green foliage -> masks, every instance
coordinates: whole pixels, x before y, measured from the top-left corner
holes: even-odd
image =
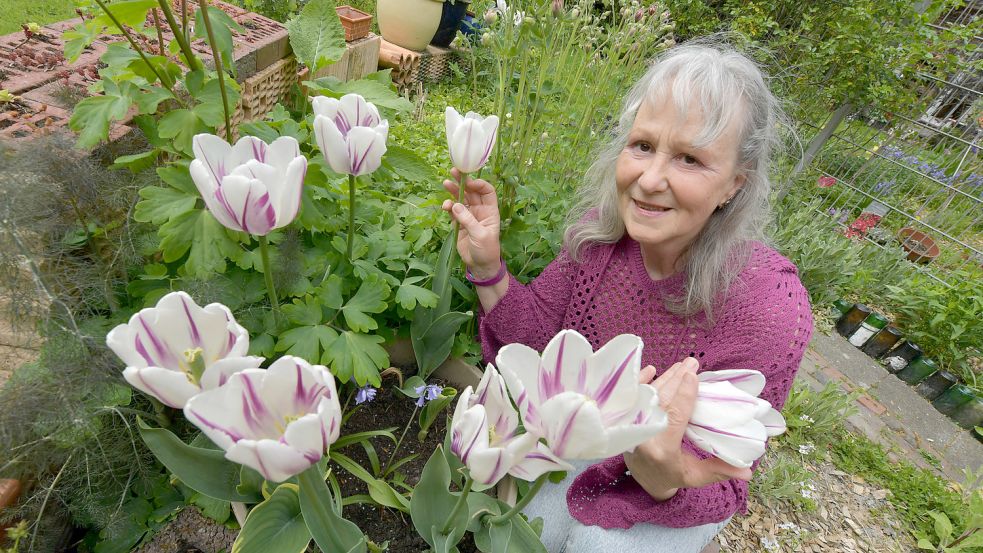
[[[779,442],[796,450],[802,444],[813,443],[817,451],[823,452],[837,436],[845,419],[857,413],[858,409],[855,402],[858,392],[844,393],[837,384],[830,382],[819,392],[815,392],[806,386],[799,384],[794,385],[782,410],[788,429]]]
[[[983,311],[983,296],[979,292],[979,275],[965,270],[951,273],[951,286],[947,286],[925,275],[915,274],[902,286],[887,286],[890,309],[899,316],[897,324],[905,330],[907,336],[916,343],[932,358],[938,360],[943,367],[958,373],[969,383],[979,389],[981,385],[975,373],[968,365],[968,358],[974,354],[973,348],[980,348],[980,338],[983,334],[983,321],[979,316]]]
[[[325,483],[317,465],[298,475],[300,486],[300,506],[305,522],[313,535],[314,540],[322,551],[336,551],[340,553],[364,553],[367,549],[365,537],[355,524],[343,518],[340,512],[335,512],[335,503],[331,496],[331,492]]]
[[[311,74],[315,75],[317,70],[340,59],[345,51],[344,31],[335,10],[335,2],[331,0],[309,0],[299,14],[286,24],[292,49],[299,60],[311,69]]]
[[[233,553],[266,553],[270,551],[282,551],[286,553],[304,553],[312,537],[301,512],[298,485],[285,483],[277,487],[269,498],[255,506],[248,515],[241,531],[234,542],[232,549]]]
[[[787,502],[799,509],[809,511],[814,510],[816,506],[815,501],[810,497],[809,488],[810,482],[815,475],[804,467],[797,453],[785,448],[769,450],[762,462],[761,466],[756,470],[754,478],[749,485],[749,493],[767,505],[776,505],[780,502]]]

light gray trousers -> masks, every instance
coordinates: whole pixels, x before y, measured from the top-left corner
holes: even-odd
[[[546,484],[523,511],[531,519],[541,516],[545,521],[542,540],[549,553],[700,553],[709,542],[730,522],[729,518],[723,522],[679,529],[643,523],[636,525],[629,529],[606,529],[596,526],[585,526],[571,516],[567,508],[566,493],[574,478],[593,463],[573,461],[577,470],[569,472],[566,478],[559,484]]]

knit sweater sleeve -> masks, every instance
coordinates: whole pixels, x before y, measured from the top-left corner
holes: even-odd
[[[578,477],[568,491],[567,500],[571,515],[585,524],[611,528],[627,528],[642,522],[677,528],[689,527],[723,521],[738,511],[746,511],[748,483],[737,480],[729,480],[698,488],[681,488],[675,496],[665,501],[655,501],[629,476],[622,456],[616,456],[590,468]],[[730,348],[711,369],[744,368],[761,370],[767,380],[761,395],[778,409],[783,407],[812,330],[811,312],[806,292],[797,278],[794,266],[776,254],[787,265],[761,281],[757,279],[747,292],[759,308],[750,310],[731,322],[732,328],[722,330],[723,337],[729,340],[744,340],[739,346]],[[703,459],[710,456],[684,439],[683,451]]]
[[[559,332],[570,300],[579,265],[564,250],[543,271],[540,275],[526,286],[509,273],[508,293],[488,312],[480,311],[479,332],[483,357],[486,362],[492,362],[500,347],[512,343],[521,343],[541,351],[553,336]]]

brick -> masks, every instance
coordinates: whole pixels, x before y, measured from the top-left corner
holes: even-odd
[[[884,405],[878,402],[866,394],[861,394],[856,401],[876,415],[882,415],[888,410]]]

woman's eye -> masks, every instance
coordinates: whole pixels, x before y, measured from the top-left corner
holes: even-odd
[[[647,153],[652,151],[652,146],[649,144],[645,142],[641,142],[636,144],[636,146],[639,150],[640,151],[644,153]]]
[[[684,154],[681,158],[685,165],[694,166],[702,165],[700,161],[692,155]]]

